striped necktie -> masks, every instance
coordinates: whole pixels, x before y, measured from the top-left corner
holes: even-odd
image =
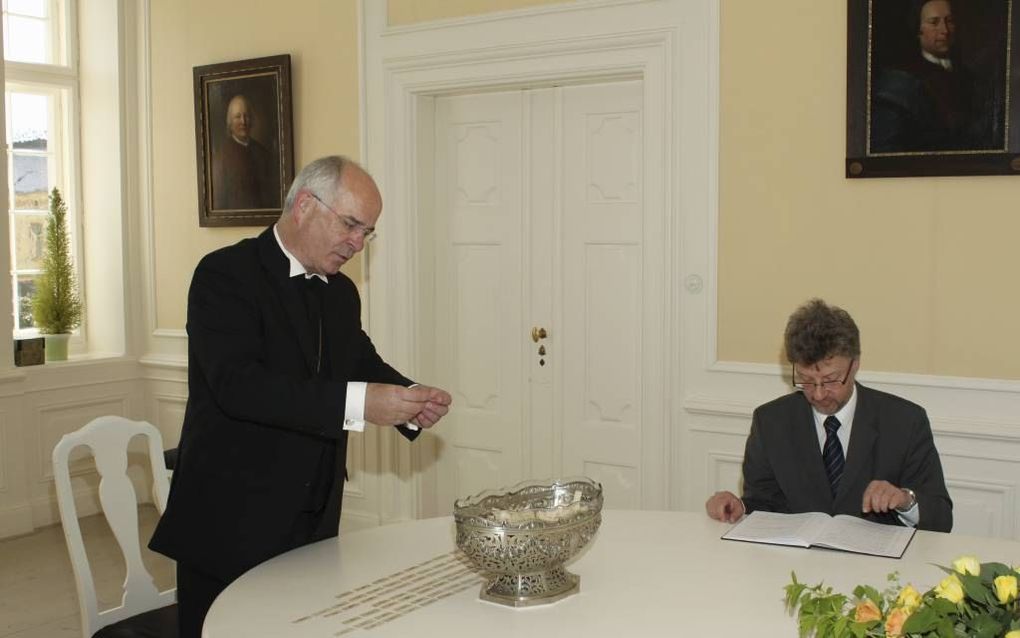
[[[837,431],[841,424],[835,416],[828,416],[824,422],[824,428],[826,432],[826,437],[822,452],[823,461],[833,496],[835,496],[839,482],[844,471],[845,459],[842,446],[837,435]]]

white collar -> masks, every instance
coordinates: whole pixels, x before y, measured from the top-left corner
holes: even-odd
[[[328,284],[329,282],[326,277],[318,273],[309,273],[302,263],[286,248],[281,239],[276,224],[274,224],[273,229],[274,236],[282,252],[287,258],[289,262],[289,277],[295,277],[303,275],[306,280],[312,277],[317,277],[322,281]]]
[[[940,66],[947,71],[953,71],[953,65],[951,60],[947,58],[940,58],[922,49],[921,52],[922,56],[929,62]]]

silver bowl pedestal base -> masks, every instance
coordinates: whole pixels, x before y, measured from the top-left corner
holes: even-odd
[[[480,598],[485,601],[517,608],[549,604],[579,592],[580,577],[559,567],[547,571],[515,575],[499,575],[482,585]]]

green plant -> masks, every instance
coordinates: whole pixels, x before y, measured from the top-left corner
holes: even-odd
[[[78,295],[75,275],[70,255],[70,247],[67,226],[67,208],[58,189],[54,188],[50,195],[50,207],[46,232],[46,245],[43,263],[43,270],[36,283],[35,293],[32,299],[31,312],[34,323],[43,334],[58,334],[69,333],[80,325],[82,313],[82,303]]]
[[[922,595],[910,585],[900,587],[897,573],[888,575],[889,585],[882,593],[870,586],[856,586],[852,597],[835,592],[821,584],[811,586],[798,582],[795,574],[791,572],[792,582],[785,587],[787,611],[797,612],[800,637],[822,638],[874,638],[878,637],[931,638],[1020,638],[1020,603],[1017,598],[1018,570],[999,563],[980,563],[972,556],[961,556],[952,562],[952,568],[939,567],[949,575]]]

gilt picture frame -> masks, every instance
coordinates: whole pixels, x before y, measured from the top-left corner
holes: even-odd
[[[193,68],[199,215],[199,225],[203,227],[234,226],[265,226],[279,217],[287,190],[293,178],[294,162],[290,57],[287,54],[200,66]]]
[[[1020,49],[1018,45],[1018,19],[1014,0],[986,0],[979,3],[955,0],[848,0],[847,85],[845,177],[850,178],[965,175],[1020,174]]]

